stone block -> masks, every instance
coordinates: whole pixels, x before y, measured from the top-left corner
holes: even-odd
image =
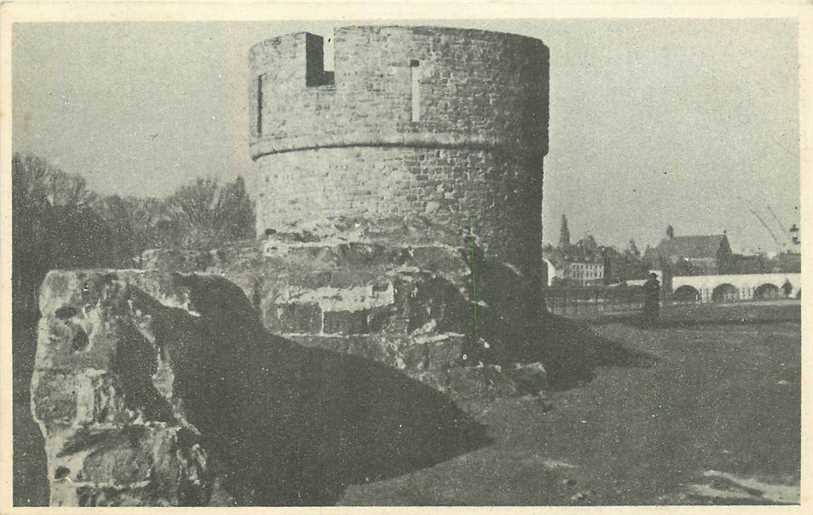
[[[422,368],[431,370],[448,368],[461,365],[461,358],[464,351],[466,340],[466,336],[459,334],[442,334],[432,338],[422,344],[425,349],[425,360]]]
[[[548,387],[548,374],[542,363],[537,362],[531,363],[516,363],[507,371],[513,380],[517,385],[518,390],[522,393],[535,394]]]
[[[323,318],[322,310],[317,303],[302,303],[293,302],[282,304],[271,304],[265,309],[264,324],[272,331],[279,334],[296,333],[306,333],[317,334],[322,332]]]
[[[487,365],[476,367],[456,367],[446,371],[448,390],[457,398],[474,398],[483,399],[516,395],[518,393],[516,385],[507,374],[506,375],[498,365]]]
[[[359,311],[329,311],[324,313],[324,325],[323,332],[326,334],[343,334],[347,335],[354,334],[364,334],[369,333],[368,319],[369,313],[368,309]]]
[[[32,415],[44,432],[48,473],[51,484],[51,506],[177,505],[205,502],[209,489],[205,451],[197,444],[196,437],[178,439],[179,433],[198,435],[197,429],[189,424],[183,402],[173,384],[179,374],[184,377],[184,367],[194,367],[195,346],[199,349],[205,334],[213,333],[196,328],[195,321],[211,300],[218,305],[218,295],[228,305],[239,305],[242,294],[239,288],[220,278],[157,274],[149,271],[58,271],[49,273],[41,288],[40,308],[43,315],[40,322],[31,394]],[[192,307],[189,283],[207,288],[209,295],[197,295]],[[76,334],[88,335],[77,343]]]
[[[37,347],[37,364],[43,368],[60,368],[74,370],[85,369],[106,370],[111,368],[117,339],[115,325],[108,322],[108,314],[96,304],[64,304],[50,312],[45,311],[38,324],[39,340],[43,343]]]
[[[60,424],[70,425],[77,418],[78,404],[78,391],[76,376],[69,371],[63,372],[48,371],[48,372],[35,374],[31,390],[33,417],[47,425]]]
[[[304,346],[323,349],[342,354],[349,354],[385,364],[394,368],[402,369],[406,366],[401,349],[403,344],[400,340],[373,335],[349,335],[345,336],[331,335],[293,335],[289,338]]]
[[[311,502],[323,499],[324,491],[307,490],[326,480],[329,490],[339,492],[347,482],[364,482],[366,475],[389,474],[390,465],[371,463],[370,445],[378,445],[375,456],[387,456],[392,445],[387,427],[413,427],[398,437],[413,438],[412,449],[422,449],[426,440],[440,435],[454,443],[468,420],[451,401],[404,375],[427,360],[427,351],[416,353],[415,364],[407,363],[407,352],[430,343],[429,364],[439,363],[444,352],[428,326],[419,336],[430,339],[418,344],[407,334],[301,334],[295,337],[304,344],[334,351],[306,348],[265,332],[256,310],[240,288],[219,276],[189,274],[153,275],[147,272],[78,271],[54,273],[80,292],[43,287],[41,302],[52,320],[39,335],[38,345],[47,350],[52,340],[65,340],[59,323],[70,319],[82,324],[84,314],[64,298],[80,296],[84,278],[102,284],[95,310],[110,336],[108,369],[89,368],[77,361],[64,368],[45,351],[38,353],[32,385],[32,411],[44,435],[52,506],[94,506],[263,505]],[[358,331],[363,321],[352,316],[368,316],[370,310],[335,312],[337,330]],[[373,295],[373,284],[352,294],[369,292],[373,303],[391,298],[395,289],[388,284]],[[441,458],[431,454],[424,463],[435,463]],[[328,479],[321,471],[330,468]]]
[[[47,424],[118,424],[130,422],[136,415],[133,411],[128,409],[120,392],[120,386],[116,375],[92,370],[79,370],[74,373],[67,371],[43,370],[35,374],[32,391],[32,402],[35,418]]]
[[[389,305],[374,307],[369,311],[368,320],[368,328],[370,333],[407,334],[409,322],[408,316],[404,311],[404,306],[394,303]]]
[[[153,463],[151,447],[154,445],[159,448],[164,447],[161,438],[151,433],[147,435],[145,426],[131,426],[123,430],[106,435],[103,446],[97,446],[84,457],[80,470],[70,472],[77,476],[77,480],[95,483],[103,483],[108,482],[121,485],[136,483],[149,480]],[[165,446],[164,451],[169,448]]]
[[[463,276],[469,274],[469,269],[464,256],[465,249],[454,247],[437,245],[433,246],[428,245],[426,246],[418,246],[410,249],[414,261],[419,268],[446,275],[459,276]]]

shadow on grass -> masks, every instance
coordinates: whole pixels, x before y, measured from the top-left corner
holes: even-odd
[[[394,477],[434,465],[491,443],[483,426],[456,406],[448,397],[392,368],[375,361],[316,348],[306,348],[267,332],[243,292],[235,285],[221,278],[190,276],[177,278],[178,284],[189,287],[192,304],[200,316],[192,317],[185,311],[164,306],[139,291],[132,292],[133,305],[156,319],[155,341],[165,345],[175,367],[175,393],[183,399],[187,417],[204,435],[204,448],[211,449],[224,470],[224,484],[239,505],[280,506],[306,506],[335,504],[347,486]],[[125,347],[152,349],[148,341],[133,341]],[[123,365],[120,374],[134,367]]]
[[[657,357],[648,353],[627,348],[620,343],[603,338],[590,329],[589,325],[620,324],[644,330],[656,330],[676,328],[699,328],[713,326],[727,327],[772,324],[779,322],[800,323],[801,313],[799,305],[771,306],[749,304],[722,306],[701,304],[686,306],[669,306],[659,319],[653,322],[647,320],[639,313],[609,316],[589,321],[575,320],[552,314],[547,315],[543,328],[545,336],[545,345],[533,347],[533,355],[526,356],[526,360],[537,359],[545,364],[553,390],[564,390],[579,386],[592,380],[598,367],[650,367],[658,361]]]
[[[277,506],[310,506],[335,504],[349,485],[381,480],[428,467],[492,443],[484,428],[446,396],[386,365],[362,358],[315,348],[306,348],[266,332],[242,290],[222,279],[190,277],[174,279],[190,288],[197,317],[186,311],[161,304],[138,288],[132,288],[126,300],[155,320],[155,342],[172,357],[175,395],[183,399],[186,418],[202,432],[201,442],[236,505]],[[15,422],[14,433],[15,505],[47,505],[48,490],[43,441],[29,411],[27,386],[32,369],[35,332],[29,323],[25,331],[15,331],[15,382],[22,388],[15,392]],[[174,423],[168,401],[160,395],[150,379],[156,354],[153,345],[134,327],[122,333],[114,368],[123,385],[128,405],[141,410],[151,419]],[[199,496],[181,501],[186,505],[206,505],[210,500]],[[78,439],[74,451],[80,453],[94,442]]]
[[[699,305],[668,307],[662,313],[661,317],[652,322],[648,321],[639,313],[633,313],[601,318],[590,322],[594,325],[604,325],[617,323],[642,329],[659,329],[719,326],[736,326],[774,324],[778,322],[801,322],[801,310],[799,305],[780,306],[699,304]]]
[[[774,324],[778,322],[799,322],[798,318],[777,319],[769,318],[744,319],[740,320],[714,320],[690,319],[686,320],[676,319],[660,319],[654,322],[650,323],[644,321],[639,318],[633,318],[625,320],[619,320],[622,324],[644,329],[653,329],[684,328],[718,326],[740,326],[755,325]]]
[[[595,370],[600,367],[650,367],[659,361],[657,357],[648,353],[627,348],[620,343],[598,336],[586,323],[550,314],[545,317],[543,328],[545,339],[545,345],[536,348],[526,359],[537,359],[543,362],[548,372],[550,390],[561,391],[581,386],[595,378]]]

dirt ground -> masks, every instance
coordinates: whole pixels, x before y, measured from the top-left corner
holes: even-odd
[[[546,412],[545,403],[532,399],[506,399],[487,405],[478,418],[487,426],[495,444],[424,470],[384,482],[349,488],[342,504],[431,505],[464,505],[749,504],[798,503],[800,474],[800,305],[743,305],[694,307],[666,310],[659,327],[642,329],[634,319],[605,320],[590,325],[602,337],[654,357],[651,366],[596,368],[592,381],[547,395],[553,408]]]
[[[478,505],[727,504],[798,503],[800,474],[800,304],[792,302],[767,305],[695,306],[667,310],[657,327],[644,328],[633,318],[609,318],[588,323],[599,336],[634,352],[651,356],[647,364],[596,366],[590,377],[546,393],[544,400],[534,397],[504,399],[482,405],[477,419],[487,427],[492,444],[445,462],[389,480],[348,487],[340,503],[347,505]],[[26,385],[30,374],[28,347],[18,341],[15,346],[14,411],[14,504],[19,506],[47,504],[47,497],[42,440],[30,416]]]

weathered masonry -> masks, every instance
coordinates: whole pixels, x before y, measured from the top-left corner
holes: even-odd
[[[487,441],[485,431],[462,411],[492,397],[540,392],[548,378],[539,350],[540,316],[542,161],[547,149],[548,50],[541,41],[519,36],[473,30],[415,27],[347,27],[334,33],[334,70],[325,70],[321,37],[303,33],[276,37],[251,49],[251,154],[258,166],[257,229],[263,239],[214,249],[155,249],[144,252],[141,270],[50,271],[41,288],[37,353],[32,382],[32,413],[44,436],[52,506],[196,505],[309,505],[334,503],[347,485],[392,477],[468,452]]]
[[[334,71],[324,71],[322,37],[307,33],[290,34],[263,41],[250,50],[252,86],[250,90],[251,156],[258,164],[257,233],[270,236],[272,253],[278,250],[275,238],[327,220],[348,219],[374,230],[378,221],[394,218],[421,218],[444,230],[423,235],[430,245],[461,247],[466,235],[476,242],[485,259],[515,267],[523,276],[522,304],[535,313],[539,307],[541,217],[543,158],[547,151],[549,51],[542,41],[522,36],[477,30],[428,27],[355,26],[336,29],[334,36]]]

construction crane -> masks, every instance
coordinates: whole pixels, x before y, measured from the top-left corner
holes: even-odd
[[[774,232],[760,215],[753,209],[749,207],[749,211],[756,217],[761,224],[768,232],[772,238],[775,242],[781,249],[783,245],[779,240]]]
[[[773,218],[776,222],[778,227],[781,234],[785,234],[787,230],[785,225],[781,222],[775,212],[772,208],[770,204],[766,204],[768,210],[771,214]],[[784,250],[785,244],[782,245],[782,246]]]

